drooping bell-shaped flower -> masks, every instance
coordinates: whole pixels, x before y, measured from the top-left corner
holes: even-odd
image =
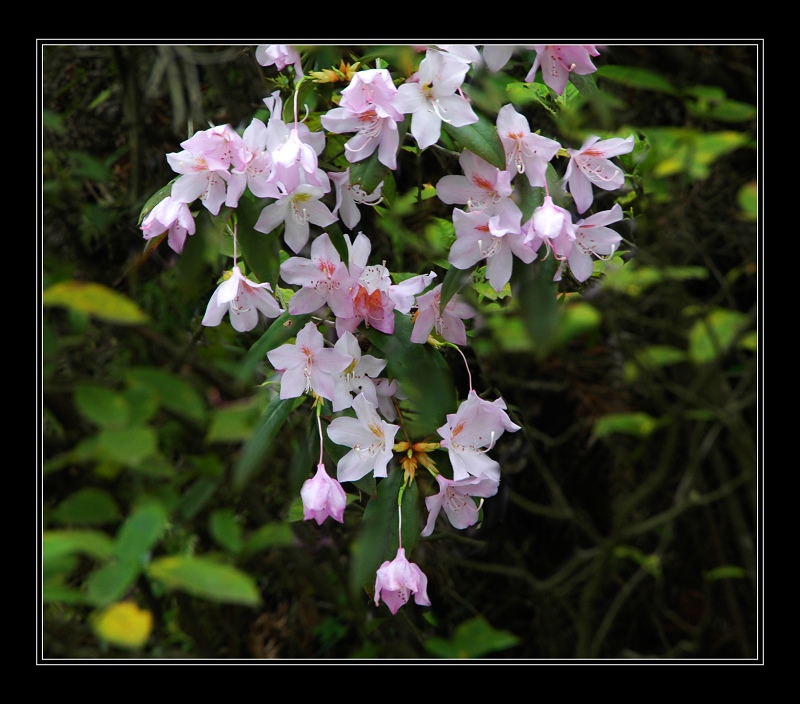
[[[396,557],[391,561],[384,561],[377,571],[375,587],[375,606],[379,605],[382,599],[393,615],[413,596],[415,602],[419,605],[430,606],[431,602],[427,594],[427,577],[417,565],[408,561],[403,548],[399,548]]]
[[[317,471],[314,477],[305,481],[300,492],[303,505],[304,520],[315,520],[320,526],[328,516],[343,524],[343,515],[346,504],[346,493],[338,481],[327,474],[323,462],[317,465]]]

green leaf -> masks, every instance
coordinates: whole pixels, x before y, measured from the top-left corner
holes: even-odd
[[[102,428],[124,428],[129,420],[130,410],[123,396],[105,387],[87,384],[82,384],[76,387],[74,398],[77,408],[84,417]]]
[[[273,321],[268,329],[250,349],[247,354],[239,372],[239,380],[244,381],[250,378],[257,366],[264,361],[267,352],[285,343],[299,332],[311,319],[311,314],[306,314],[293,316],[286,312]]]
[[[197,515],[216,493],[219,487],[219,481],[208,477],[199,477],[186,491],[183,496],[180,511],[183,518],[189,521]]]
[[[426,650],[436,657],[452,659],[479,658],[489,653],[507,649],[519,643],[520,639],[509,631],[495,629],[484,618],[479,616],[462,623],[457,627],[450,641],[440,638],[427,639],[424,644]]]
[[[106,491],[98,488],[88,487],[70,495],[65,499],[51,512],[50,516],[53,521],[61,524],[80,525],[99,525],[116,522],[120,517],[119,507],[113,497]]]
[[[59,560],[68,555],[83,554],[98,560],[106,559],[112,556],[114,551],[114,544],[111,538],[104,533],[92,530],[53,530],[44,532],[42,540],[42,555],[43,565]]]
[[[625,381],[632,382],[638,378],[640,369],[652,370],[684,361],[687,359],[687,352],[667,345],[651,345],[637,352],[634,359],[625,363],[624,372]]]
[[[670,82],[659,74],[649,70],[633,66],[624,66],[607,64],[599,67],[596,73],[597,76],[629,87],[666,93],[677,96],[678,92]]]
[[[662,567],[660,557],[656,554],[646,554],[637,548],[632,546],[624,545],[614,547],[614,556],[619,559],[629,559],[633,561],[655,578],[660,580],[662,573]]]
[[[377,148],[369,157],[357,162],[351,163],[350,168],[350,185],[358,185],[368,194],[372,194],[386,177],[388,170],[386,166],[379,161],[379,154]]]
[[[365,335],[387,361],[387,371],[390,378],[397,379],[402,390],[408,397],[408,402],[403,402],[406,429],[412,438],[420,440],[435,433],[446,421],[446,416],[457,404],[456,392],[449,367],[440,354],[429,345],[412,343],[409,339],[414,325],[407,316],[395,311],[395,323],[394,334],[388,335],[371,328],[366,331]]]
[[[592,433],[593,437],[599,438],[618,433],[641,437],[645,437],[651,434],[658,425],[658,421],[648,414],[643,412],[609,414],[598,418],[594,425]]]
[[[103,607],[121,598],[133,584],[139,575],[140,567],[137,563],[129,561],[114,561],[95,570],[88,577],[85,584],[88,602],[94,606]]]
[[[126,325],[138,325],[148,322],[148,317],[135,303],[125,296],[101,284],[75,281],[62,281],[51,286],[44,290],[41,303],[45,306],[57,306],[81,313],[91,315],[107,322]]]
[[[447,271],[442,282],[442,286],[440,300],[440,312],[444,311],[447,304],[451,299],[465,284],[469,279],[468,273],[453,266],[451,266]]]
[[[480,114],[478,122],[461,127],[454,127],[447,123],[442,123],[443,129],[454,141],[459,148],[469,150],[492,165],[499,169],[505,169],[505,151],[497,132],[496,125]]]
[[[194,596],[218,602],[257,606],[261,601],[255,581],[251,576],[232,566],[219,563],[204,557],[169,556],[156,559],[149,566],[149,573],[151,577],[163,583],[167,589],[183,591]]]
[[[726,565],[704,572],[703,576],[706,581],[714,581],[722,579],[739,579],[744,578],[748,575],[746,569],[742,567],[733,565]]]
[[[154,367],[136,367],[126,371],[126,379],[132,387],[142,386],[154,392],[162,405],[178,415],[200,423],[204,422],[206,415],[206,403],[193,386],[174,374]]]
[[[209,531],[213,539],[222,547],[235,554],[239,553],[242,549],[243,545],[243,538],[241,526],[237,520],[235,512],[231,509],[227,508],[214,511],[211,515],[209,521]]]
[[[515,262],[515,278],[520,281],[519,294],[519,303],[523,322],[539,358],[544,358],[552,349],[556,342],[563,311],[557,300],[558,284],[552,280],[558,263],[551,257],[543,261],[536,261],[531,264],[520,267],[519,262]]]
[[[569,76],[569,81],[577,90],[581,95],[589,97],[598,93],[598,90],[594,74],[581,75],[571,72]]]
[[[263,233],[255,230],[254,227],[261,213],[262,208],[246,197],[242,197],[236,210],[237,226],[237,241],[244,259],[249,270],[253,272],[260,282],[276,283],[279,275],[279,238],[273,233]]]
[[[271,448],[272,444],[291,412],[304,401],[304,397],[284,399],[275,396],[270,402],[262,414],[259,424],[249,441],[244,446],[241,454],[233,470],[233,486],[239,492],[257,473],[260,469]]]
[[[712,361],[722,354],[728,351],[737,337],[743,330],[749,319],[747,315],[738,311],[722,309],[716,309],[703,319],[697,321],[689,331],[689,355],[693,362],[700,364]]]
[[[352,557],[350,577],[351,587],[355,592],[362,588],[372,595],[374,591],[375,575],[377,570],[384,561],[393,560],[396,556],[399,545],[398,496],[404,480],[404,470],[396,468],[377,484],[377,497],[369,499],[364,514],[360,532],[351,549]],[[402,512],[402,543],[409,561],[414,547],[418,541],[421,528],[420,524],[419,493],[416,481],[412,481],[403,493]]]
[[[754,181],[741,187],[737,195],[737,202],[746,217],[751,220],[756,220],[758,217],[758,191],[757,182]]]
[[[95,450],[96,458],[102,460],[111,460],[126,466],[135,468],[141,466],[147,459],[155,457],[157,453],[157,434],[154,429],[147,427],[135,427],[118,430],[102,430],[96,437],[97,444]]]
[[[150,502],[138,508],[125,520],[118,533],[115,544],[115,555],[122,562],[129,562],[140,564],[144,562],[152,549],[160,539],[166,529],[168,519],[165,511],[161,505],[155,502]]]
[[[282,546],[289,546],[294,544],[294,536],[289,525],[282,523],[269,523],[262,526],[248,536],[245,541],[242,550],[242,556],[246,558],[257,552],[273,547]],[[300,519],[302,520],[302,500],[301,503],[301,515]]]
[[[205,443],[222,442],[241,442],[249,438],[252,434],[261,412],[261,399],[257,396],[231,403],[231,404],[219,409],[212,411],[209,427],[205,439]]]
[[[177,178],[177,176],[166,185],[160,189],[152,196],[147,200],[140,213],[137,225],[141,225],[146,216],[165,198],[171,194],[172,185]]]

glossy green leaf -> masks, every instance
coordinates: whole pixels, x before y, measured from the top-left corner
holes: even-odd
[[[77,408],[84,417],[102,428],[121,428],[127,425],[130,415],[130,410],[123,396],[106,387],[88,384],[82,384],[76,387],[74,398]]]
[[[115,555],[122,562],[131,562],[139,564],[146,560],[149,553],[160,539],[166,529],[168,520],[166,513],[161,505],[155,502],[150,502],[138,508],[125,520],[118,533],[115,544]]]
[[[597,68],[596,75],[600,78],[606,79],[633,88],[677,95],[678,92],[670,82],[659,74],[652,71],[634,66],[626,66],[607,64]]]
[[[372,194],[386,177],[389,168],[379,161],[379,153],[377,149],[369,156],[357,162],[351,163],[350,168],[350,183],[353,185],[358,185],[368,194]]]
[[[270,402],[262,414],[260,421],[250,440],[245,444],[233,470],[233,485],[236,490],[241,490],[261,469],[275,439],[292,411],[304,401],[304,397],[285,399],[280,399],[277,395]]]
[[[139,325],[148,322],[148,318],[138,305],[125,296],[101,284],[76,281],[63,281],[46,288],[42,295],[42,305],[47,306],[58,306],[96,317],[107,322],[126,325]]]
[[[222,547],[235,554],[241,552],[243,545],[243,538],[242,529],[236,517],[235,512],[231,509],[228,508],[215,511],[211,514],[209,521],[209,531],[213,539]]]
[[[592,436],[599,438],[614,434],[624,434],[639,437],[645,437],[651,434],[658,425],[658,421],[648,414],[643,412],[633,412],[627,413],[609,414],[601,417],[596,420],[593,427]]]
[[[193,596],[218,602],[257,606],[261,600],[255,581],[250,575],[230,565],[219,563],[204,557],[170,556],[156,559],[149,566],[148,570],[151,577],[161,582],[167,589],[183,591]]]
[[[443,130],[451,137],[459,148],[469,150],[492,165],[499,169],[505,169],[505,152],[497,131],[495,124],[480,114],[478,122],[461,127],[455,127],[447,123],[442,123]]]
[[[351,548],[352,555],[350,579],[352,588],[356,591],[362,588],[373,595],[376,571],[384,561],[395,559],[400,542],[398,499],[404,476],[403,470],[398,467],[390,470],[387,477],[379,481],[377,487],[377,497],[371,498],[368,502],[363,516],[361,529]],[[413,562],[412,552],[418,540],[421,529],[420,520],[419,493],[416,480],[404,490],[402,502],[402,543],[408,559]]]
[[[255,204],[249,197],[242,197],[236,210],[237,226],[237,241],[243,257],[249,270],[254,273],[260,282],[269,282],[274,285],[278,281],[279,269],[279,239],[275,233],[263,233],[255,230],[254,227],[261,213],[262,206]]]
[[[197,391],[191,384],[172,373],[153,367],[137,367],[127,370],[126,375],[127,382],[134,387],[142,386],[156,393],[161,404],[166,408],[181,416],[195,421],[199,423],[205,421],[206,411],[206,403]]]
[[[50,514],[50,518],[56,523],[81,526],[100,525],[116,522],[120,517],[119,507],[109,492],[95,487],[87,487],[72,494],[62,501]]]
[[[394,334],[387,335],[370,327],[365,335],[387,361],[387,373],[390,378],[397,379],[402,390],[408,397],[408,402],[404,402],[405,429],[414,440],[421,440],[436,433],[436,429],[446,423],[446,414],[453,411],[457,404],[456,392],[449,367],[440,354],[429,345],[412,343],[410,339],[413,325],[407,316],[395,311],[395,323]]]
[[[451,299],[469,280],[469,276],[467,271],[459,269],[452,265],[447,271],[443,279],[440,300],[440,312],[444,311],[447,304]]]
[[[114,561],[99,568],[92,572],[88,577],[85,584],[88,602],[97,607],[105,606],[121,598],[137,579],[140,571],[140,565],[132,561]]]
[[[536,261],[528,265],[520,265],[519,261],[515,262],[514,278],[519,281],[519,301],[522,319],[537,354],[541,358],[550,352],[556,342],[563,311],[557,299],[558,288],[553,276],[558,263],[551,257],[543,261]]]
[[[112,556],[114,551],[114,544],[112,539],[104,533],[93,530],[52,530],[44,532],[42,539],[42,559],[45,566],[50,562],[54,562],[68,555],[82,554],[95,559],[106,559]]]
[[[424,644],[426,650],[436,657],[452,659],[479,658],[489,653],[508,649],[520,642],[519,638],[509,631],[495,629],[482,617],[478,616],[462,623],[456,628],[451,639],[433,638],[426,640]]]

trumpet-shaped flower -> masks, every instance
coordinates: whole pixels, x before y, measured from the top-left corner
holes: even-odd
[[[351,229],[357,225],[362,217],[357,204],[377,205],[382,199],[383,180],[372,194],[368,194],[357,184],[350,184],[350,172],[349,168],[342,172],[333,172],[328,175],[333,182],[336,194],[336,203],[332,213],[339,216],[346,226]]]
[[[343,515],[346,504],[346,493],[338,481],[327,474],[323,462],[317,465],[317,471],[314,477],[305,481],[300,492],[303,505],[304,520],[315,520],[320,526],[328,516],[343,524]]]
[[[169,196],[167,196],[154,207],[143,220],[141,227],[144,239],[148,240],[158,236],[168,230],[168,243],[171,249],[179,254],[182,252],[187,236],[195,233],[196,225],[187,204]]]
[[[303,286],[293,296],[289,303],[289,312],[293,315],[312,313],[327,304],[336,317],[353,317],[353,305],[351,293],[352,279],[345,264],[330,240],[328,233],[323,233],[311,242],[311,258],[291,257],[280,266],[281,277],[288,283]]]
[[[376,478],[387,477],[387,466],[392,457],[392,449],[396,432],[400,426],[387,423],[379,417],[376,407],[366,399],[364,393],[360,393],[352,402],[357,418],[347,417],[335,418],[328,427],[328,436],[332,442],[353,448],[340,459],[337,468],[338,481],[356,481],[372,471]]]
[[[482,475],[459,480],[451,480],[438,473],[436,480],[440,488],[439,493],[433,496],[426,497],[425,502],[429,512],[427,523],[421,534],[428,537],[433,531],[437,517],[443,508],[452,526],[458,529],[464,529],[475,524],[478,519],[482,501],[477,506],[471,497],[487,498],[496,494],[499,486],[499,479]]]
[[[469,68],[469,64],[437,51],[428,51],[419,66],[416,80],[410,80],[398,87],[398,95],[394,105],[403,113],[411,113],[411,131],[420,148],[426,148],[437,142],[439,138],[443,120],[457,128],[479,121],[467,100],[456,92],[462,84]]]
[[[377,377],[387,364],[387,360],[377,358],[371,355],[363,355],[357,340],[351,333],[345,332],[334,345],[334,349],[349,355],[353,358],[353,362],[342,372],[334,377],[335,387],[332,409],[336,412],[352,407],[353,401],[352,393],[358,394],[363,393],[366,398],[372,405],[377,407],[379,402],[375,385],[373,378]]]
[[[296,49],[289,45],[280,45],[273,44],[269,45],[258,45],[255,54],[255,58],[260,65],[265,66],[275,65],[277,70],[282,70],[287,66],[292,65],[295,71],[295,77],[298,81],[303,74],[302,64],[299,54]]]
[[[511,278],[514,255],[526,263],[532,262],[536,257],[536,253],[524,242],[520,225],[522,214],[518,207],[509,199],[503,199],[495,206],[494,210],[467,212],[458,209],[454,209],[453,220],[457,238],[451,248],[448,259],[452,265],[460,269],[467,269],[482,259],[486,259],[486,276],[493,288],[499,292]]]
[[[447,449],[453,469],[453,477],[456,481],[466,479],[470,474],[478,478],[483,474],[493,480],[500,480],[500,464],[486,456],[486,452],[491,448],[504,431],[517,431],[521,427],[512,422],[505,411],[506,405],[500,397],[492,403],[479,398],[475,390],[470,390],[468,397],[460,406],[456,414],[447,414],[447,423],[437,430],[442,439],[441,446]]]
[[[599,137],[593,135],[588,137],[579,150],[567,149],[570,157],[562,182],[568,184],[577,209],[581,214],[587,210],[593,201],[592,184],[604,190],[615,190],[624,184],[624,173],[609,160],[612,157],[631,152],[634,145],[633,134],[626,139],[614,138],[600,141]]]
[[[593,255],[598,258],[606,258],[611,256],[616,250],[621,240],[621,235],[605,226],[623,219],[622,207],[616,203],[610,210],[597,213],[585,219],[581,219],[573,225],[571,229],[573,240],[568,259],[570,270],[577,281],[583,282],[591,276],[593,269]]]
[[[311,321],[297,335],[295,344],[285,344],[268,352],[267,357],[276,370],[282,373],[280,395],[281,399],[298,397],[311,390],[321,397],[333,401],[335,390],[334,375],[344,371],[353,361],[352,357],[337,350],[324,348],[324,337]]]
[[[466,330],[463,320],[474,317],[477,312],[456,294],[449,300],[445,308],[441,310],[441,299],[442,285],[440,284],[417,298],[418,311],[415,316],[414,325],[410,339],[414,343],[424,344],[433,329],[445,340],[462,346],[467,344]]]
[[[599,56],[599,52],[594,45],[531,45],[536,51],[536,56],[533,64],[524,81],[532,83],[540,66],[542,70],[543,82],[561,96],[571,73],[573,72],[579,75],[586,75],[597,71],[590,57]]]
[[[446,204],[466,204],[468,210],[483,210],[489,207],[493,207],[500,199],[509,197],[512,193],[511,182],[511,176],[509,172],[498,169],[468,150],[464,150],[459,157],[459,163],[465,175],[446,175],[439,180],[436,185],[437,196]]]
[[[209,302],[202,323],[206,326],[218,326],[225,314],[229,313],[231,324],[239,333],[251,330],[257,325],[259,311],[267,318],[276,318],[283,312],[271,294],[271,286],[267,283],[255,283],[243,275],[238,265],[234,265],[231,272],[226,272],[226,279],[217,287]]]
[[[548,164],[556,155],[561,148],[560,144],[556,141],[531,132],[527,119],[516,111],[513,105],[509,104],[502,107],[498,113],[496,124],[498,133],[505,150],[507,169],[511,174],[525,173],[531,186],[546,187],[546,169]]]
[[[298,253],[306,244],[310,235],[309,222],[324,228],[338,220],[319,199],[324,195],[323,188],[302,184],[290,192],[282,193],[279,199],[263,208],[254,228],[258,232],[269,233],[281,223],[285,223],[284,239],[293,252]]]
[[[415,603],[419,605],[430,606],[431,602],[427,594],[427,577],[417,565],[408,561],[405,554],[405,550],[401,547],[393,561],[386,561],[377,569],[375,588],[375,606],[379,605],[381,598],[394,616],[413,594]]]

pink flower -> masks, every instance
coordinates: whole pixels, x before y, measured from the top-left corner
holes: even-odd
[[[334,349],[349,355],[353,358],[353,362],[342,372],[334,377],[335,387],[335,393],[332,406],[332,411],[336,412],[350,408],[353,402],[352,393],[356,394],[363,393],[366,398],[372,405],[377,407],[379,403],[375,386],[373,379],[378,376],[387,364],[387,360],[377,358],[371,355],[363,355],[357,339],[350,332],[345,332],[334,345]]]
[[[591,74],[597,70],[590,57],[599,56],[599,52],[594,45],[531,45],[536,51],[536,56],[533,64],[524,81],[532,84],[541,65],[543,82],[561,96],[565,88],[571,72],[581,75]]]
[[[455,91],[460,89],[470,65],[437,51],[428,51],[419,66],[417,80],[404,83],[398,89],[398,94],[395,104],[402,113],[412,113],[411,124],[411,131],[421,150],[437,142],[439,138],[443,120],[457,128],[479,121],[467,100]]]
[[[585,219],[580,220],[572,226],[571,231],[574,242],[568,255],[569,266],[573,275],[578,281],[583,282],[591,276],[593,269],[593,256],[602,259],[610,257],[616,250],[622,238],[617,232],[605,226],[623,219],[622,207],[616,203],[610,210],[597,213]]]
[[[276,370],[282,372],[280,395],[281,399],[298,397],[310,391],[329,400],[333,400],[335,384],[333,375],[341,372],[352,363],[353,357],[336,350],[324,348],[324,338],[313,323],[309,322],[297,335],[295,344],[285,344],[268,352],[267,357]]]
[[[148,240],[156,237],[168,230],[168,244],[178,255],[182,252],[187,236],[195,233],[196,225],[187,204],[168,195],[154,207],[142,222],[141,228],[144,239]]]
[[[588,137],[579,150],[567,149],[570,157],[562,182],[567,183],[579,213],[584,213],[593,202],[592,183],[603,190],[615,190],[624,184],[624,173],[610,161],[611,157],[631,152],[634,145],[633,134],[626,139],[616,138],[599,141],[599,137],[593,135]]]
[[[343,524],[343,515],[346,504],[346,494],[339,482],[328,475],[322,462],[317,467],[317,472],[314,477],[305,481],[300,492],[303,504],[304,520],[315,520],[320,526],[328,516]]]
[[[337,444],[353,448],[340,459],[336,469],[339,481],[356,481],[372,471],[376,478],[387,477],[387,464],[391,459],[395,436],[399,426],[387,423],[379,417],[376,407],[366,399],[365,394],[361,393],[351,402],[358,418],[346,417],[335,418],[328,427],[328,438]]]
[[[439,493],[433,496],[426,497],[425,501],[429,512],[427,523],[421,535],[428,536],[433,532],[436,520],[443,507],[452,526],[458,529],[463,529],[473,525],[477,522],[482,501],[477,506],[471,497],[487,498],[496,494],[499,486],[499,479],[492,478],[485,475],[455,481],[438,474],[436,480],[440,488]]]
[[[225,279],[217,288],[209,301],[202,323],[206,326],[218,326],[225,314],[229,312],[231,324],[236,331],[243,332],[252,330],[258,322],[259,311],[268,318],[276,318],[283,312],[271,294],[271,287],[269,283],[255,283],[243,275],[238,265],[234,265],[232,271],[226,274]]]
[[[291,257],[280,266],[281,277],[288,283],[303,286],[293,296],[289,303],[289,312],[293,315],[312,313],[327,304],[335,316],[352,317],[353,313],[352,297],[350,291],[352,280],[346,265],[331,242],[328,233],[323,233],[311,242],[311,258]]]
[[[280,71],[289,65],[293,65],[297,81],[303,75],[303,71],[300,56],[296,49],[288,45],[258,45],[255,53],[255,57],[258,63],[263,66],[275,65],[276,69]]]
[[[467,344],[466,331],[463,320],[475,317],[476,311],[463,301],[456,295],[449,300],[443,311],[441,309],[441,294],[442,284],[438,286],[417,298],[418,311],[415,318],[414,327],[410,338],[411,342],[424,344],[433,329],[445,340],[462,346]]]
[[[492,402],[480,399],[475,391],[471,390],[467,398],[459,407],[456,414],[447,414],[447,423],[437,430],[442,439],[441,446],[447,449],[453,469],[453,477],[456,481],[468,478],[470,474],[478,478],[483,474],[491,479],[500,481],[500,464],[486,456],[486,452],[491,449],[504,431],[518,431],[520,427],[511,421],[505,411],[506,406],[501,397]]]
[[[448,175],[441,178],[436,185],[437,196],[446,204],[466,204],[468,210],[483,210],[488,207],[492,207],[502,198],[507,198],[512,194],[511,181],[511,176],[509,172],[498,169],[468,150],[464,150],[459,157],[459,163],[465,175]]]
[[[407,602],[412,594],[417,605],[431,606],[427,591],[427,577],[415,563],[408,562],[403,548],[399,548],[394,560],[384,562],[377,571],[375,587],[375,606],[379,605],[382,598],[393,615]]]
[[[336,195],[336,203],[332,213],[339,216],[348,228],[353,229],[362,218],[357,204],[377,205],[382,199],[383,180],[372,194],[368,194],[357,184],[350,184],[350,172],[349,168],[342,172],[332,172],[328,175],[334,183]]]
[[[498,113],[496,122],[498,134],[503,145],[506,156],[507,170],[512,174],[525,173],[531,186],[546,187],[546,167],[562,147],[558,142],[531,132],[527,119],[516,111],[513,105],[509,104],[502,107]]]

